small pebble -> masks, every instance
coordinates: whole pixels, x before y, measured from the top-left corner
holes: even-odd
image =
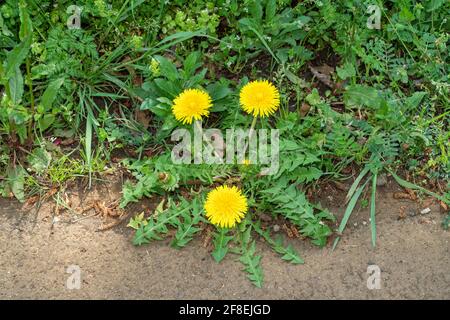
[[[280,230],[280,226],[278,225],[274,225],[273,227],[273,231],[276,232],[278,232]]]
[[[427,214],[431,212],[431,209],[430,208],[426,208],[420,211],[422,212],[419,213],[423,214]]]
[[[367,223],[368,222],[364,221],[361,223],[365,226]]]
[[[416,216],[417,214],[418,213],[414,210],[410,209],[408,212],[408,215],[412,217]]]
[[[385,186],[387,183],[387,178],[386,174],[380,174],[377,178],[376,184],[378,187]]]

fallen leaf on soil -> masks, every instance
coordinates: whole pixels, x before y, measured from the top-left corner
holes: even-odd
[[[423,201],[422,206],[422,208],[426,208],[431,206],[433,204],[434,200],[435,199],[430,197],[428,198],[427,199]]]
[[[292,234],[293,234],[295,238],[300,238],[300,235],[297,228],[293,225],[289,226],[291,227]]]
[[[83,214],[92,209],[94,209],[95,213],[93,216],[99,216],[105,219],[110,218],[115,219],[111,222],[106,224],[102,224],[96,231],[104,231],[112,228],[113,227],[119,225],[123,221],[128,218],[129,214],[126,214],[126,212],[119,208],[119,201],[117,200],[113,202],[110,206],[106,206],[105,202],[101,202],[100,200],[95,200],[86,207],[81,210],[80,213]]]
[[[410,198],[409,194],[402,192],[396,192],[393,194],[393,198],[396,199],[410,199]]]
[[[204,248],[210,247],[212,244],[212,231],[209,227],[205,229],[205,235],[203,239],[202,244]]]
[[[313,191],[310,187],[307,191],[306,196],[308,200],[312,202],[313,200]]]
[[[272,221],[272,217],[269,215],[265,213],[261,213],[260,215],[260,219],[264,222],[268,222]]]
[[[136,117],[136,121],[143,125],[144,129],[146,129],[150,126],[149,125],[151,118],[149,113],[145,111],[138,110],[137,109],[135,113]]]
[[[302,238],[298,231],[298,230],[294,225],[290,225],[288,226],[287,224],[283,224],[282,227],[282,228],[285,232],[289,238]]]
[[[333,87],[331,80],[331,73],[334,72],[334,68],[329,66],[325,63],[324,65],[316,67],[309,66],[310,71],[311,71],[316,78],[327,86],[331,88]]]
[[[346,185],[342,183],[337,181],[333,181],[333,182],[337,189],[341,190],[342,191],[347,191],[347,189]]]
[[[27,200],[22,207],[23,211],[24,209],[28,209],[30,208],[39,200],[40,196],[38,195],[31,197],[27,199]]]
[[[406,210],[406,206],[401,206],[399,209],[399,213],[398,220],[402,220],[406,218],[407,217]]]
[[[415,192],[414,191],[410,189],[406,189],[406,191],[410,196],[412,201],[413,200],[417,200],[417,196]]]
[[[57,193],[58,189],[57,187],[54,187],[52,188],[45,194],[43,198],[46,199],[47,199]]]
[[[125,215],[121,217],[120,218],[113,221],[108,224],[102,224],[99,228],[98,226],[97,231],[104,231],[112,228],[118,225],[127,218],[128,215]]]
[[[123,215],[123,211],[117,208],[118,207],[118,203],[113,203],[111,207],[106,207],[105,202],[95,201],[94,203],[94,207],[95,211],[103,217],[113,217],[113,218],[122,216]]]
[[[433,223],[432,219],[428,218],[420,218],[419,221],[420,224],[429,224]]]
[[[417,200],[417,197],[413,190],[407,189],[406,188],[406,192],[396,192],[393,194],[393,198],[396,199],[406,199],[413,200],[413,201]]]
[[[133,79],[133,85],[137,87],[140,87],[142,85],[143,81],[142,77],[137,75],[138,76],[134,76]]]
[[[77,140],[73,138],[67,138],[69,139],[62,140],[59,144],[62,146],[68,146],[74,144]]]
[[[310,105],[304,102],[303,102],[300,108],[299,113],[300,111],[300,116],[304,117],[309,111],[311,107],[310,106]]]
[[[294,238],[294,234],[293,234],[291,229],[285,224],[284,225],[283,223],[282,228],[285,232],[289,238]]]
[[[439,201],[440,207],[442,212],[446,213],[449,209],[448,205],[442,201]]]
[[[342,173],[347,174],[351,173],[353,169],[352,168],[351,166],[349,166],[345,167],[343,170],[342,168]]]

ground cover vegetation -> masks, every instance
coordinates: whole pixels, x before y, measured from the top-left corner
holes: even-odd
[[[128,177],[124,183],[119,206],[122,210],[144,198],[159,199],[155,209],[131,218],[129,226],[135,229],[134,245],[142,245],[171,236],[173,248],[182,248],[198,235],[206,233],[213,245],[212,256],[218,263],[229,254],[237,255],[252,283],[261,288],[264,278],[256,239],[260,239],[289,263],[303,264],[302,256],[279,234],[274,233],[263,217],[282,218],[288,223],[289,231],[323,248],[334,234],[333,247],[337,246],[354,208],[365,203],[370,209],[372,244],[376,246],[376,191],[380,179],[390,176],[406,189],[435,197],[447,210],[450,200],[449,20],[450,2],[442,0],[421,1],[361,1],[222,0],[210,1],[79,0],[75,3],[68,0],[5,0],[0,6],[0,195],[24,202],[33,197],[47,197],[63,203],[64,185],[76,179],[83,179],[89,188],[105,171],[126,170]],[[202,121],[203,128],[279,129],[279,170],[273,175],[261,175],[261,165],[247,160],[233,164],[172,164],[172,131],[183,128],[193,132],[196,121]],[[347,195],[348,206],[340,221],[310,195],[324,183],[346,181],[353,179]],[[370,28],[367,23],[377,11],[367,9],[371,6],[379,8],[380,28]],[[450,217],[443,217],[442,226],[448,228]]]

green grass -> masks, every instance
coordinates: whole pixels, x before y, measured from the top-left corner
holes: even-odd
[[[299,254],[281,238],[274,239],[259,219],[262,213],[285,219],[295,231],[319,247],[326,246],[329,237],[337,233],[334,249],[358,203],[369,208],[372,246],[376,246],[376,203],[377,181],[381,175],[390,174],[401,186],[449,203],[448,190],[429,190],[428,183],[450,180],[450,126],[448,32],[450,3],[446,1],[407,1],[397,2],[377,1],[382,13],[380,30],[367,29],[367,4],[359,1],[222,0],[198,1],[108,1],[80,0],[82,30],[69,30],[66,25],[70,1],[19,1],[7,0],[0,8],[0,195],[15,197],[21,201],[53,186],[63,188],[67,182],[77,178],[87,178],[89,187],[111,163],[112,152],[119,151],[128,156],[121,162],[134,176],[123,185],[122,208],[145,197],[162,197],[169,205],[159,209],[157,217],[136,223],[136,245],[167,237],[170,229],[177,229],[172,245],[179,248],[184,246],[209,225],[202,210],[205,196],[216,183],[238,184],[248,199],[250,210],[238,228],[211,231],[215,259],[219,261],[228,253],[237,254],[252,282],[259,287],[263,285],[263,275],[259,265],[260,257],[254,238],[259,236],[286,261],[296,264],[304,262]],[[192,127],[179,125],[171,111],[174,98],[187,88],[198,88],[210,93],[214,106],[202,127],[220,129],[253,127],[280,130],[280,169],[275,175],[259,177],[259,166],[225,165],[173,165],[170,159],[171,133],[180,126],[192,131]],[[280,92],[281,107],[272,117],[255,120],[242,111],[239,101],[240,90],[248,81],[267,78]],[[322,182],[350,179],[348,168],[358,171],[346,197],[347,207],[337,230],[333,230],[334,214],[309,200],[307,191]],[[324,70],[323,74],[312,74],[311,67]],[[53,200],[64,206],[58,192]],[[360,198],[370,189],[370,200]],[[68,141],[71,148],[59,144]]]

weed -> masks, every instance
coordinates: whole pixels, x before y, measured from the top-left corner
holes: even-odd
[[[346,198],[347,207],[338,227],[335,248],[357,204],[369,209],[372,245],[376,244],[376,203],[377,181],[388,173],[402,186],[434,197],[448,205],[448,190],[429,191],[426,181],[446,181],[450,178],[448,24],[449,2],[376,2],[381,12],[381,29],[368,29],[367,24],[367,1],[214,0],[206,1],[124,1],[82,0],[78,2],[80,29],[67,27],[72,1],[6,1],[0,5],[0,194],[24,201],[28,196],[56,186],[63,188],[66,183],[78,177],[87,177],[90,184],[107,167],[111,167],[114,151],[123,152],[122,164],[132,175],[123,185],[122,208],[145,197],[157,197],[163,200],[151,216],[140,214],[128,224],[135,230],[134,244],[139,245],[171,236],[172,247],[183,248],[195,237],[205,232],[210,236],[213,260],[220,261],[228,254],[237,254],[253,285],[263,286],[261,259],[256,239],[260,238],[284,260],[294,264],[303,264],[302,258],[280,235],[274,236],[262,215],[285,222],[284,231],[290,236],[309,240],[317,246],[324,247],[333,233],[334,216],[311,197],[311,190],[317,190],[324,181],[349,179],[353,169],[360,168]],[[178,123],[172,111],[174,99],[187,89],[197,89],[210,95],[212,105],[203,121],[204,128],[258,128],[279,130],[279,169],[274,175],[259,175],[262,166],[249,160],[238,164],[172,164],[170,135],[180,127],[192,133],[195,127]],[[219,185],[237,185],[248,200],[248,211],[237,227],[211,229],[203,206],[209,191]],[[241,90],[262,78],[270,81],[279,94],[279,105],[271,104],[271,117],[252,117],[241,110]],[[63,205],[58,192],[53,199]],[[405,172],[408,179],[401,178],[398,172]],[[442,226],[449,227],[447,216]]]

